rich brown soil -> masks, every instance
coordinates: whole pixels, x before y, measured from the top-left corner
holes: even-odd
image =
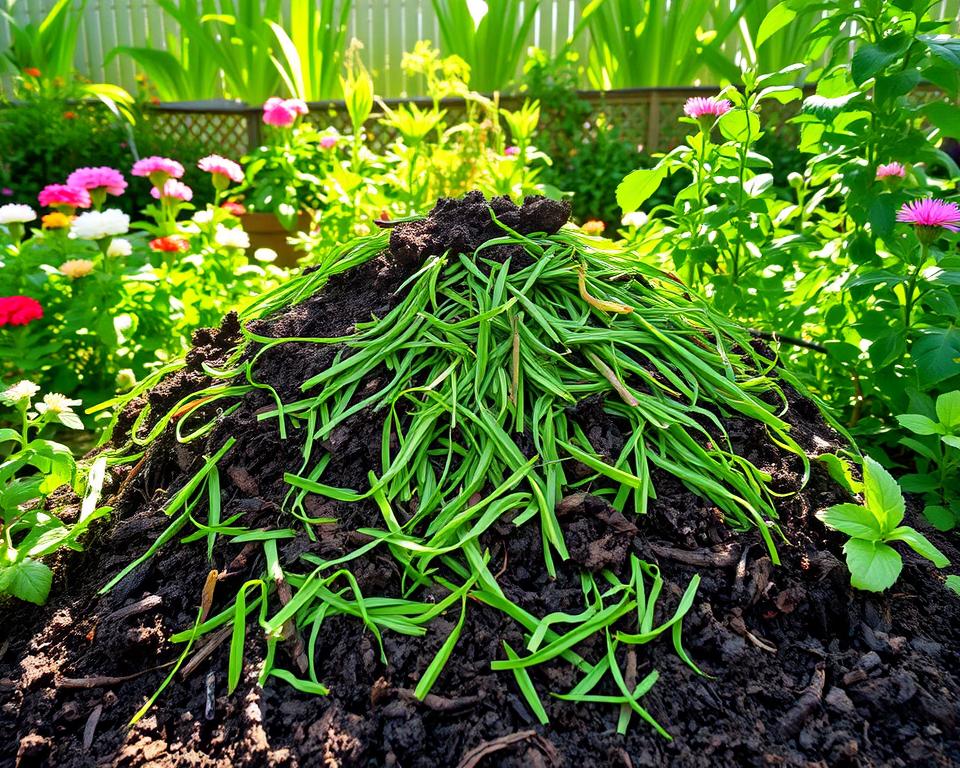
[[[774,568],[758,535],[734,533],[710,505],[664,473],[654,475],[658,496],[644,519],[626,519],[593,496],[566,499],[559,512],[571,558],[551,581],[544,570],[537,527],[502,524],[484,536],[504,593],[533,614],[583,610],[578,569],[626,571],[629,552],[660,565],[666,581],[661,609],[670,613],[694,572],[703,580],[684,626],[685,647],[708,677],[699,677],[678,658],[668,638],[644,646],[621,666],[662,673],[643,703],[675,738],[667,742],[635,717],[626,738],[616,735],[617,708],[560,702],[545,692],[568,690],[577,680],[562,661],[531,670],[552,722],[538,725],[510,673],[492,673],[488,661],[503,657],[502,640],[521,648],[520,626],[479,602],[470,602],[462,635],[430,698],[419,704],[411,691],[458,618],[458,607],[434,622],[424,639],[385,633],[386,667],[361,622],[340,616],[326,622],[317,645],[318,677],[332,690],[328,697],[307,696],[274,679],[261,690],[254,679],[264,650],[250,629],[242,684],[232,696],[226,695],[226,644],[185,676],[179,673],[145,718],[129,731],[125,724],[162,680],[181,649],[165,638],[192,625],[209,568],[229,574],[217,585],[214,611],[227,606],[242,582],[263,572],[261,549],[217,543],[211,566],[203,543],[168,545],[103,598],[95,594],[104,582],[148,546],[168,523],[161,506],[209,454],[233,434],[239,441],[221,463],[225,517],[242,511],[244,526],[277,526],[285,471],[299,468],[299,440],[280,441],[275,420],[257,421],[256,412],[271,405],[270,396],[257,391],[203,441],[181,446],[167,433],[153,446],[144,464],[114,473],[115,519],[88,541],[87,552],[63,557],[48,607],[4,604],[0,646],[0,765],[81,766],[683,766],[960,765],[960,603],[943,588],[941,574],[907,550],[902,578],[889,593],[877,596],[850,590],[838,538],[825,531],[813,513],[847,497],[816,460],[808,486],[800,490],[801,462],[772,443],[761,426],[740,417],[726,421],[736,451],[773,475],[779,490],[796,492],[778,508],[789,543],[780,547],[784,565]],[[257,333],[275,336],[335,336],[395,305],[394,291],[417,264],[419,252],[489,238],[486,221],[463,206],[444,203],[430,223],[393,232],[390,252],[329,282],[324,290],[275,317],[256,323]],[[314,497],[311,515],[337,517],[312,544],[305,536],[281,544],[281,559],[298,573],[297,556],[308,551],[333,558],[366,541],[355,529],[381,523],[373,504],[344,504]],[[380,416],[363,412],[333,434],[325,446],[335,457],[323,481],[358,488],[379,464]],[[147,395],[155,416],[208,383],[200,362],[221,363],[238,339],[239,325],[232,315],[219,330],[199,333],[187,367]],[[288,400],[297,396],[300,382],[331,364],[333,345],[291,344],[278,346],[260,358],[257,374]],[[813,456],[838,448],[841,441],[812,404],[786,386],[795,438]],[[350,564],[364,595],[399,595],[399,574],[393,561],[375,552]],[[626,436],[594,400],[571,411],[597,450],[615,455]],[[556,230],[567,212],[539,201],[519,212],[498,200],[498,215],[521,232]],[[908,518],[956,562],[957,550],[914,514]],[[122,443],[143,401],[130,405],[114,436]],[[603,638],[577,646],[584,657],[595,657]],[[287,667],[292,643],[283,643],[278,653]]]

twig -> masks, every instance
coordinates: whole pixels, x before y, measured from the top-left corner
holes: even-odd
[[[592,352],[587,352],[586,356],[602,375],[604,376],[626,404],[632,407],[638,407],[639,401],[627,390],[625,386],[616,375],[614,371],[608,366],[596,355]]]
[[[161,596],[157,595],[149,595],[136,602],[118,609],[104,617],[103,621],[112,620],[118,620],[141,614],[149,611],[160,606],[163,601]]]
[[[658,556],[688,565],[699,567],[728,567],[734,565],[739,561],[740,553],[740,544],[733,543],[719,546],[710,549],[688,550],[682,550],[651,543],[647,545],[652,552]]]
[[[232,624],[228,624],[209,637],[206,643],[199,649],[194,654],[186,664],[181,668],[180,673],[181,679],[185,679],[191,675],[232,633]]]
[[[536,730],[525,730],[484,742],[467,752],[458,764],[457,768],[475,768],[483,757],[508,747],[516,743],[536,736]]]
[[[98,723],[102,713],[103,708],[103,704],[97,704],[89,716],[85,724],[83,733],[82,748],[84,752],[88,751],[92,745]]]
[[[56,680],[55,684],[58,689],[88,689],[102,687],[111,687],[137,678],[143,675],[171,666],[175,663],[171,661],[157,666],[140,671],[130,675],[120,676],[93,676],[82,678],[70,678],[62,677]]]
[[[395,690],[402,699],[409,701],[416,701],[426,708],[438,712],[456,712],[468,709],[481,701],[481,697],[477,695],[450,698],[428,693],[421,701],[417,699],[413,690],[400,688]]]

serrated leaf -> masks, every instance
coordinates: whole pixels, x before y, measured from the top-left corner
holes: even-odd
[[[879,522],[868,509],[862,506],[850,503],[842,503],[817,513],[817,518],[830,528],[846,534],[852,537],[865,539],[873,541],[880,540],[883,534]]]
[[[40,605],[45,604],[52,582],[53,572],[41,562],[26,558],[8,567],[0,568],[0,593],[6,593],[22,600]]]
[[[899,486],[896,481],[885,468],[869,456],[864,457],[864,487],[865,505],[873,514],[879,522],[882,531],[890,531],[897,527],[903,519],[905,508],[903,496]]]
[[[942,568],[947,567],[950,563],[949,559],[923,535],[911,527],[907,526],[900,526],[886,536],[888,541],[901,541],[905,543],[918,554],[934,563],[935,567]]]
[[[857,589],[880,592],[892,586],[896,581],[902,569],[902,558],[893,548],[881,542],[873,542],[860,539],[850,539],[844,546],[847,565],[851,575],[851,585]]]
[[[941,531],[948,531],[953,529],[956,525],[956,517],[950,509],[940,505],[929,505],[924,508],[923,513],[927,520],[936,528]]]

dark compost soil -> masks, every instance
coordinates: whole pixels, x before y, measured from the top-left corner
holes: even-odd
[[[240,511],[247,527],[283,525],[279,505],[287,489],[281,476],[301,463],[297,434],[282,442],[274,420],[257,421],[257,412],[273,405],[269,395],[257,390],[203,440],[180,446],[168,431],[152,446],[144,463],[113,472],[114,520],[90,538],[86,552],[62,557],[49,606],[4,605],[0,632],[0,766],[245,766],[850,766],[960,765],[960,604],[944,590],[940,573],[907,550],[902,579],[884,596],[851,591],[838,538],[826,532],[813,513],[849,497],[814,460],[810,482],[800,491],[801,461],[772,443],[763,427],[743,417],[726,421],[735,450],[775,477],[778,490],[797,491],[778,506],[789,545],[781,545],[782,566],[774,568],[757,533],[735,533],[708,503],[662,472],[653,474],[658,496],[646,517],[626,519],[594,496],[569,497],[558,510],[571,556],[552,581],[545,572],[537,526],[496,525],[483,538],[505,594],[532,614],[582,610],[579,568],[624,570],[630,552],[659,565],[666,580],[662,609],[671,611],[694,572],[703,580],[683,627],[686,649],[708,677],[698,676],[679,659],[667,639],[645,646],[625,665],[643,675],[654,666],[662,677],[642,702],[675,738],[669,742],[636,719],[625,737],[616,735],[616,707],[568,703],[542,696],[552,722],[539,726],[510,673],[490,671],[489,660],[503,657],[502,640],[522,647],[520,625],[478,602],[469,605],[461,638],[430,696],[420,704],[411,691],[458,618],[457,607],[433,623],[424,639],[384,633],[388,664],[381,664],[371,637],[358,620],[341,616],[326,621],[316,649],[318,676],[332,691],[327,698],[303,694],[275,679],[259,689],[255,674],[265,648],[250,630],[242,684],[232,696],[226,695],[226,643],[172,682],[145,718],[129,731],[125,723],[162,681],[181,649],[166,638],[192,625],[209,567],[204,542],[168,545],[104,597],[96,595],[103,582],[144,551],[168,523],[162,504],[230,434],[239,440],[220,465],[225,518]],[[468,249],[497,234],[481,197],[442,202],[428,221],[394,229],[389,252],[333,279],[321,292],[254,326],[266,336],[329,337],[348,333],[356,322],[383,315],[400,299],[393,294],[426,253]],[[308,497],[310,515],[335,517],[340,522],[320,527],[316,544],[303,536],[280,544],[281,560],[293,567],[303,551],[334,558],[367,541],[355,529],[381,524],[377,506]],[[324,446],[334,455],[323,482],[359,488],[379,465],[382,416],[364,411],[336,430]],[[200,364],[222,362],[239,338],[239,323],[229,315],[219,330],[198,332],[187,366],[147,394],[155,415],[209,383]],[[331,364],[334,345],[287,343],[261,356],[256,376],[272,384],[285,400],[295,398],[303,381]],[[223,609],[243,582],[263,572],[262,548],[228,544],[218,536],[213,565],[226,575],[217,586],[215,610]],[[841,441],[812,403],[785,385],[794,437],[811,456],[838,449]],[[616,456],[626,437],[598,403],[589,399],[570,411],[598,451]],[[532,200],[521,210],[496,199],[497,216],[519,232],[554,231],[566,220],[565,208]],[[399,572],[391,559],[374,551],[350,564],[364,595],[399,595]],[[577,681],[570,666],[560,661],[530,670],[540,692],[567,690]],[[954,546],[913,515],[908,518],[956,562]],[[131,404],[116,428],[115,442],[122,443],[142,402]],[[600,650],[602,637],[577,646],[586,658]]]

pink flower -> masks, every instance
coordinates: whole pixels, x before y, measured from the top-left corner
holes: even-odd
[[[517,146],[509,146],[504,150],[504,154],[509,157],[517,157],[520,153],[520,148]]]
[[[79,208],[87,208],[91,206],[91,198],[89,192],[81,187],[59,184],[52,184],[47,186],[39,193],[38,198],[40,205],[48,207],[63,207],[72,209]]]
[[[244,176],[243,171],[240,165],[233,161],[218,155],[214,154],[201,159],[198,163],[200,170],[216,175],[220,175],[233,182],[238,183],[244,180]]]
[[[692,97],[685,102],[684,109],[684,113],[691,118],[698,119],[702,117],[708,117],[717,118],[727,113],[732,109],[732,105],[730,101],[725,99],[718,99],[714,97]]]
[[[89,167],[77,169],[67,177],[67,185],[85,189],[89,191],[102,190],[111,195],[117,196],[122,195],[127,186],[127,182],[119,171],[109,167]]]
[[[277,97],[271,97],[263,106],[263,120],[265,124],[280,127],[289,127],[293,125],[298,116],[307,114],[308,110],[304,101],[297,99],[281,99]]]
[[[157,156],[151,156],[140,160],[135,163],[131,171],[132,175],[149,178],[155,186],[160,186],[169,178],[180,179],[184,173],[183,165],[174,160]]]
[[[5,187],[1,189],[0,190],[0,194],[1,194],[8,197],[13,195],[14,193],[12,189]]]
[[[903,164],[896,162],[890,162],[892,163],[878,166],[876,172],[876,179],[879,180],[890,178],[903,178],[906,174],[906,170]]]
[[[151,190],[151,196],[157,199],[188,201],[192,200],[193,194],[192,189],[185,184],[175,179],[168,179],[160,188],[154,186]]]
[[[936,228],[941,227],[953,232],[960,232],[960,207],[955,203],[931,198],[927,198],[905,203],[900,209],[896,218],[898,222],[911,223],[920,228]]]
[[[320,138],[319,142],[319,146],[324,150],[328,150],[336,146],[338,142],[337,136],[326,134]]]

